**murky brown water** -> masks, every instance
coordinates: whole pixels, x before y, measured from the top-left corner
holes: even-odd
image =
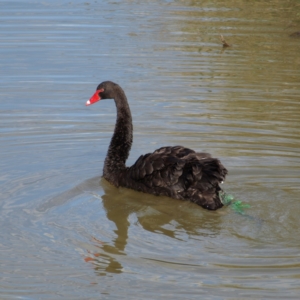
[[[0,18],[0,100],[0,182],[1,186],[0,217],[0,299],[135,299],[243,299],[247,298],[298,299],[300,292],[299,186],[300,174],[300,38],[288,36],[300,29],[300,1],[154,1],[9,1],[1,3]],[[115,120],[115,108],[113,102],[106,101],[87,108],[83,104],[102,80],[113,80],[123,87],[129,99],[134,119],[134,143],[128,163],[133,163],[140,154],[154,150],[160,146],[181,144],[197,150],[209,152],[220,158],[230,172],[223,189],[252,206],[245,215],[236,214],[229,206],[213,213],[189,203],[142,194],[126,189],[116,189],[100,178],[103,163]],[[223,35],[231,47],[223,50],[218,34]]]

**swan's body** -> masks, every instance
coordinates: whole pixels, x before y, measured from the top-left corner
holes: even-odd
[[[212,158],[208,153],[198,153],[190,149],[181,146],[169,147],[163,147],[151,153],[146,154],[139,157],[135,164],[130,167],[126,167],[125,163],[129,155],[132,143],[132,134],[133,130],[131,114],[125,93],[120,86],[112,82],[107,81],[98,85],[96,92],[87,103],[87,105],[93,104],[101,99],[114,99],[117,109],[117,119],[114,132],[104,164],[103,174],[104,178],[117,187],[122,186],[143,192],[160,196],[168,196],[172,198],[191,201],[207,209],[215,210],[223,206],[218,193],[222,189],[218,186],[225,178],[227,171],[218,159]]]

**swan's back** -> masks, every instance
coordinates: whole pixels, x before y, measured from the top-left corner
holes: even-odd
[[[163,147],[151,153],[140,156],[134,165],[128,168],[118,176],[119,185],[147,193],[168,196],[176,199],[189,200],[198,204],[205,208],[213,210],[217,209],[223,206],[219,197],[219,192],[221,189],[219,185],[225,178],[227,171],[218,159],[212,158],[208,153],[198,153],[190,149],[180,146],[173,147]]]

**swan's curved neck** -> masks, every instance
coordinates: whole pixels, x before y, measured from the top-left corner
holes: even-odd
[[[132,134],[133,130],[131,112],[124,92],[121,88],[116,91],[114,98],[117,110],[117,119],[114,131],[107,154],[104,165],[103,176],[109,181],[117,185],[116,179],[120,173],[126,169],[126,165],[125,165],[127,158],[128,158],[132,143]]]

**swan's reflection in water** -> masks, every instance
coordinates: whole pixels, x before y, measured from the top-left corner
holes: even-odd
[[[224,212],[215,212],[207,211],[192,203],[172,199],[165,197],[159,197],[137,192],[123,188],[118,189],[108,183],[105,179],[101,179],[100,184],[104,188],[104,193],[101,197],[95,194],[94,196],[102,199],[103,206],[108,220],[114,223],[115,227],[114,231],[115,237],[111,239],[111,243],[104,243],[94,236],[93,241],[94,246],[99,249],[88,255],[85,260],[90,261],[95,265],[95,271],[100,275],[107,275],[107,273],[119,273],[123,272],[122,261],[125,261],[130,256],[134,255],[129,249],[126,253],[126,247],[130,238],[128,234],[130,226],[141,228],[147,232],[141,234],[141,248],[145,246],[145,241],[152,234],[159,234],[169,238],[178,240],[178,242],[191,238],[200,239],[203,237],[218,235],[220,231],[220,219]],[[142,253],[142,249],[135,251]]]
[[[157,264],[168,265],[170,271],[174,268],[187,269],[201,268],[209,264],[215,264],[218,259],[228,259],[222,256],[229,251],[235,253],[245,245],[255,241],[260,234],[261,222],[255,218],[248,215],[235,215],[230,208],[223,208],[217,211],[208,211],[193,203],[145,194],[124,188],[116,188],[103,179],[93,177],[68,190],[45,201],[35,209],[34,216],[40,220],[40,226],[51,226],[51,230],[58,230],[56,234],[60,239],[68,241],[68,246],[77,249],[83,257],[85,261],[93,267],[97,275],[103,275],[107,276],[124,272],[130,273],[146,271],[154,267],[153,274],[156,272]]]

